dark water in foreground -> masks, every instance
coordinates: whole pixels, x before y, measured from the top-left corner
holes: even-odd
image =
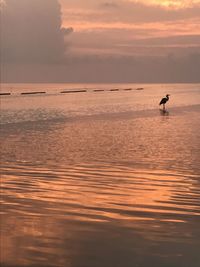
[[[1,242],[1,266],[8,267],[20,266],[89,267],[200,267],[200,135],[200,96],[199,85],[175,85],[148,87],[141,91],[124,92],[122,84],[119,92],[99,92],[98,95],[91,91],[85,94],[60,95],[52,90],[47,96],[19,96],[17,88],[14,95],[1,98]],[[166,114],[158,110],[157,103],[165,92],[172,94]]]

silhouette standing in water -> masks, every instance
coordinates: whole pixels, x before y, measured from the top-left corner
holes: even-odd
[[[165,105],[168,100],[169,100],[169,96],[171,95],[167,94],[166,97],[162,98],[162,99],[159,104],[159,105],[163,105],[163,111],[165,111]]]

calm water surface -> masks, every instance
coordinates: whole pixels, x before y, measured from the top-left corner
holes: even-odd
[[[200,85],[115,85],[13,85],[2,85],[2,92],[11,92],[11,96],[1,96],[1,266],[6,267],[36,266],[75,267],[200,267],[200,134]],[[161,97],[167,93],[172,95],[165,114],[159,110],[158,103]],[[40,90],[48,91],[45,95],[21,95],[20,92]],[[72,90],[86,88],[87,92],[83,93],[61,94],[62,89]],[[134,90],[139,87],[144,87],[144,90]],[[94,92],[97,88],[105,91]],[[120,91],[109,91],[114,88]]]

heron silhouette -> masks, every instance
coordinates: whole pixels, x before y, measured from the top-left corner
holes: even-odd
[[[166,97],[162,98],[159,104],[159,105],[163,105],[163,111],[165,111],[165,105],[168,100],[169,100],[169,96],[171,95],[167,94]]]

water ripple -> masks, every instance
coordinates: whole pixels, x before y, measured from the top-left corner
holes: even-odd
[[[84,220],[92,220],[101,216],[108,221],[114,218],[122,219],[138,217],[144,218],[147,217],[152,219],[158,216],[169,218],[174,218],[187,215],[200,216],[199,198],[200,192],[198,187],[199,183],[198,177],[194,175],[181,173],[174,171],[164,172],[161,170],[150,171],[119,166],[99,165],[92,165],[84,164],[66,168],[61,166],[56,170],[37,167],[33,169],[24,165],[19,167],[9,166],[2,168],[2,202],[8,212],[20,213],[28,216],[32,214],[46,214],[44,211],[63,215],[66,211],[66,216],[70,214],[74,216],[78,216]],[[6,213],[4,207],[2,212]]]

